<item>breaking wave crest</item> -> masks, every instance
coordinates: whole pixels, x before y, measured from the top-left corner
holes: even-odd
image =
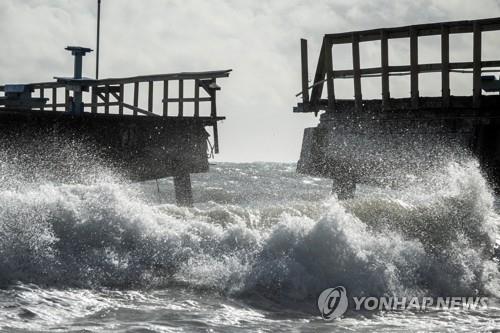
[[[497,263],[491,258],[498,231],[499,217],[494,210],[494,197],[475,161],[461,163],[450,162],[445,169],[409,183],[404,188],[381,190],[362,188],[355,199],[340,202],[334,197],[307,201],[304,193],[297,193],[297,199],[284,202],[264,198],[256,205],[210,201],[189,209],[156,202],[149,198],[144,187],[122,183],[109,175],[86,184],[61,184],[43,181],[4,186],[0,190],[0,284],[7,288],[18,281],[62,288],[70,287],[155,288],[174,286],[205,289],[245,298],[264,297],[276,302],[298,305],[316,297],[323,289],[338,285],[344,285],[351,295],[498,295],[500,280]],[[283,165],[275,166],[276,177],[283,177],[282,186],[274,191],[265,190],[269,183],[259,172],[269,173],[269,166],[256,164],[253,175],[234,178],[235,165],[217,166],[210,177],[221,183],[217,189],[205,188],[201,196],[210,197],[209,191],[223,192],[236,188],[258,191],[259,186],[270,196],[289,196],[292,191],[301,191],[299,186],[289,187],[291,183],[321,181],[294,175],[293,171],[283,172]],[[247,182],[250,176],[255,177],[253,182]]]

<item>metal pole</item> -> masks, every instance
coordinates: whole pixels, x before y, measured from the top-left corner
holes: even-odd
[[[100,16],[101,0],[97,0],[98,9],[97,10],[97,35],[96,54],[96,79],[100,78],[99,77],[99,55],[100,35]]]

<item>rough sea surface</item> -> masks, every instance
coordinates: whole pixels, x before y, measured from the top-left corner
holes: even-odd
[[[0,163],[0,331],[9,332],[315,332],[388,331],[392,332],[449,331],[500,331],[500,276],[498,262],[492,259],[500,224],[494,196],[474,160],[457,162],[452,160],[443,167],[418,177],[409,175],[406,183],[396,188],[360,186],[354,199],[339,201],[331,193],[331,180],[296,175],[294,164],[264,163],[216,163],[208,174],[192,175],[195,208],[180,208],[173,205],[173,186],[170,179],[134,184],[127,183],[105,168],[89,170],[85,182],[63,183],[29,176],[33,171],[11,162]],[[465,310],[387,311],[356,311],[352,308],[341,318],[328,323],[321,319],[316,299],[324,289],[344,285],[350,296],[485,296],[489,298],[488,309]]]

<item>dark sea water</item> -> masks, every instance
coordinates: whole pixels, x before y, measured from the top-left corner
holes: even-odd
[[[340,201],[330,194],[332,181],[297,175],[293,164],[265,163],[216,163],[209,173],[192,176],[195,208],[181,208],[174,205],[172,181],[165,178],[155,182],[128,184],[108,170],[94,170],[86,182],[63,184],[38,177],[36,181],[14,176],[29,171],[3,163],[0,175],[0,330],[6,332],[341,332],[500,331],[500,268],[492,253],[498,235],[500,220],[493,195],[475,161],[450,162],[443,168],[418,177],[408,176],[408,181],[397,188],[360,186],[354,199]],[[329,322],[322,320],[317,305],[317,297],[324,289],[341,285],[346,288],[350,296],[488,296],[488,308],[445,310],[431,307],[425,311],[356,311],[351,308],[339,319]]]

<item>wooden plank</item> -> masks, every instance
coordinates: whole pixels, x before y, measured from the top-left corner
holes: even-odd
[[[441,70],[442,88],[442,103],[443,107],[448,108],[450,105],[450,77],[449,73],[450,69],[449,56],[449,27],[443,24],[441,34],[441,60],[442,66]]]
[[[359,39],[359,35],[353,32],[352,39],[352,50],[353,70],[354,78],[353,76],[354,89],[355,107],[356,111],[362,111],[362,92],[361,85],[360,62]]]
[[[96,91],[97,86],[95,86],[91,88],[91,113],[97,113],[98,110],[97,109],[98,98]]]
[[[218,130],[217,123],[216,121],[213,125],[214,144],[214,153],[217,154],[219,153],[219,145]]]
[[[388,52],[388,41],[387,34],[386,30],[382,30],[381,35],[381,77],[382,97],[383,105],[388,106],[389,101],[390,97],[389,78],[389,72],[388,65],[389,67]]]
[[[148,110],[149,112],[153,112],[153,90],[154,88],[153,81],[149,81],[148,86]]]
[[[57,111],[57,88],[54,87],[50,89],[52,89],[52,111]]]
[[[124,101],[124,84],[120,84],[120,88],[119,97],[118,101],[120,102],[119,107],[119,114],[122,115],[123,115],[123,104],[122,104]]]
[[[310,98],[310,104],[313,106],[318,105],[320,102],[321,96],[323,89],[325,78],[326,73],[325,64],[325,55],[326,41],[324,38],[323,40],[317,65]]]
[[[209,115],[213,118],[217,117],[217,113],[216,96],[216,92],[217,91],[213,90],[211,96],[210,94],[211,100],[211,115]],[[216,84],[216,80],[214,77],[212,80],[212,83]]]
[[[328,106],[329,109],[333,111],[335,110],[335,101],[334,86],[333,71],[332,50],[332,46],[329,42],[328,44],[324,50],[325,67],[327,83]]]
[[[481,43],[482,45],[481,36],[481,28],[480,24],[476,21],[473,26],[473,107],[477,108],[480,106],[481,90]]]
[[[302,91],[302,97],[304,105],[309,103],[309,98],[308,77],[308,61],[307,40],[305,39],[301,39],[301,57]]]
[[[418,108],[419,91],[418,90],[418,78],[419,74],[418,61],[418,30],[414,27],[410,27],[410,68],[411,66],[410,73],[411,71],[410,78],[411,103],[413,108]]]
[[[134,115],[137,115],[137,113],[146,114],[144,115],[153,116],[159,117],[161,116],[156,114],[140,108],[134,105],[131,105],[127,103],[123,103],[123,106],[126,108],[133,110]]]
[[[163,105],[163,116],[168,116],[168,80],[164,80],[163,83],[163,101],[162,99]]]
[[[183,89],[184,91],[183,84],[183,80],[181,79],[178,84],[179,91],[178,96],[179,96],[178,111],[178,115],[179,117],[183,117],[183,103],[184,105],[183,96]]]
[[[200,87],[198,79],[195,80],[194,97],[194,117],[199,117],[199,102],[200,104],[199,97]]]
[[[40,88],[40,98],[43,98],[41,99],[45,98],[44,89],[45,88]],[[44,111],[45,109],[45,105],[43,105],[40,107],[40,111]]]
[[[212,98],[210,97],[199,97],[198,100],[200,102],[208,102],[212,101]],[[183,97],[183,101],[186,103],[187,102],[192,102],[194,103],[196,99],[193,97]],[[173,103],[177,103],[179,102],[179,98],[168,98],[166,101]]]
[[[109,98],[110,94],[109,91],[109,87],[107,84],[105,87],[104,104],[105,102],[104,111],[105,114],[109,114],[109,102],[110,102]]]
[[[426,24],[422,24],[413,26],[419,31],[419,36],[441,35],[441,24],[446,24],[449,28],[449,34],[465,33],[469,33],[473,32],[473,26],[475,21],[482,27],[482,31],[487,31],[500,30],[500,17],[478,20],[472,21],[455,21],[445,22]],[[399,26],[401,27],[396,27],[380,29],[375,29],[360,31],[356,31],[360,36],[360,42],[371,41],[380,39],[381,30],[386,30],[389,39],[400,38],[406,38],[410,37],[410,26]],[[324,36],[333,44],[343,44],[351,42],[351,36],[352,32],[343,32],[345,33],[328,34]]]
[[[133,114],[134,116],[137,115],[138,104],[139,98],[139,82],[135,82],[134,85],[134,95],[133,104],[134,108],[131,110],[133,110]],[[125,104],[124,105],[125,107]]]
[[[70,112],[69,111],[71,108],[71,104],[69,90],[67,89],[65,89],[65,98],[66,112]]]

